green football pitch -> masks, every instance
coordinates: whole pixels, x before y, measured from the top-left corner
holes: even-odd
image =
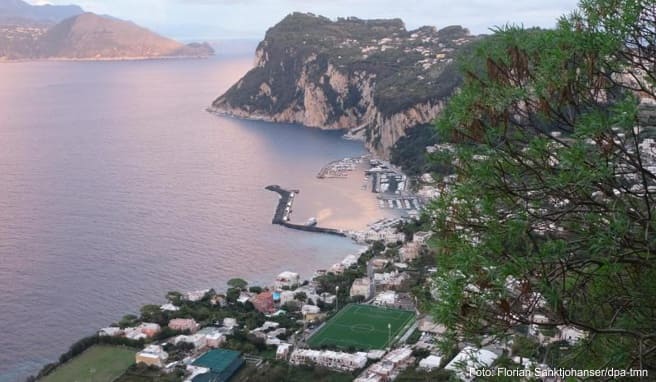
[[[308,341],[309,347],[318,348],[325,346],[332,346],[344,349],[352,347],[362,350],[383,349],[395,342],[398,338],[410,328],[415,318],[415,312],[368,305],[350,304],[342,309],[316,332]],[[388,329],[388,323],[391,329]]]

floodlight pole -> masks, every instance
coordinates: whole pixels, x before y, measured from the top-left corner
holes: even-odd
[[[388,323],[388,348],[392,349],[391,348],[391,323]]]

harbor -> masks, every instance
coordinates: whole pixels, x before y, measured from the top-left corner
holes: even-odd
[[[298,190],[288,190],[283,188],[278,185],[271,185],[264,188],[270,191],[278,193],[280,196],[279,202],[277,206],[272,220],[272,224],[282,225],[288,228],[309,232],[330,234],[344,237],[348,236],[346,232],[342,230],[329,228],[319,227],[316,224],[316,219],[311,218],[306,225],[292,223],[290,222],[294,199],[301,192]]]
[[[332,178],[346,178],[350,172],[355,171],[362,162],[365,156],[361,157],[351,158],[345,158],[335,161],[329,163],[322,168],[317,175],[317,178],[321,179]]]

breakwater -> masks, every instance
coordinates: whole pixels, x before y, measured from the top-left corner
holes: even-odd
[[[290,217],[292,210],[294,198],[301,192],[298,190],[288,190],[276,185],[271,185],[264,188],[270,191],[278,193],[280,195],[280,199],[275,211],[272,221],[272,224],[282,225],[288,228],[309,232],[330,234],[345,237],[347,236],[345,231],[336,229],[290,223]]]

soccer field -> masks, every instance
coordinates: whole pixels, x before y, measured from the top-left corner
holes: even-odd
[[[59,367],[53,372],[41,380],[43,382],[111,382],[123,374],[127,369],[131,365],[135,362],[135,351],[124,347],[106,346],[95,345],[73,359]]]
[[[346,306],[333,317],[314,334],[308,341],[308,345],[314,348],[319,348],[325,345],[346,349],[350,347],[363,350],[384,349],[390,345],[390,331],[388,331],[388,323],[391,328],[391,340],[392,344],[404,333],[410,328],[415,318],[415,313],[411,311],[385,308],[369,305],[360,305],[352,304]]]

